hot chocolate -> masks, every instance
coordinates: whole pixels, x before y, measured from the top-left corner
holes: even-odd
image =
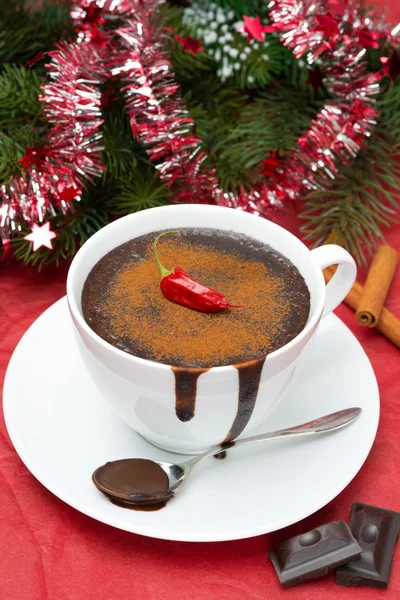
[[[83,290],[82,305],[85,320],[96,333],[114,346],[139,357],[177,367],[208,368],[260,359],[287,343],[302,331],[307,321],[310,305],[310,295],[304,280],[298,271],[289,261],[265,244],[245,236],[226,231],[201,229],[180,229],[178,235],[161,238],[158,248],[160,259],[168,268],[181,267],[192,277],[202,283],[223,293],[232,304],[242,306],[224,312],[207,314],[181,306],[165,298],[160,289],[160,275],[153,253],[153,242],[159,232],[136,238],[111,251],[98,262],[89,274]]]
[[[267,355],[289,342],[303,330],[308,318],[310,307],[310,294],[304,279],[291,262],[268,246],[244,235],[222,230],[182,228],[178,234],[162,237],[157,249],[160,263],[169,269],[180,267],[194,280],[217,291],[217,298],[224,297],[224,305],[233,307],[219,312],[206,313],[189,308],[167,298],[160,288],[161,275],[155,258],[153,245],[160,232],[156,232],[136,238],[116,248],[104,256],[89,273],[82,292],[82,309],[85,320],[98,335],[117,348],[141,358],[170,365],[175,377],[176,415],[180,421],[187,422],[194,418],[198,379],[212,367],[234,365],[239,375],[239,392],[237,413],[223,442],[227,443],[241,435],[252,415],[256,400],[263,366]]]

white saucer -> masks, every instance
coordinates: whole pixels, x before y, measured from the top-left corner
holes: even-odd
[[[297,439],[276,441],[229,451],[226,460],[210,459],[201,465],[181,492],[162,510],[155,512],[139,512],[115,506],[92,485],[91,475],[95,468],[109,460],[128,457],[141,457],[182,461],[183,457],[164,452],[149,444],[121,421],[96,390],[79,361],[65,298],[48,308],[23,336],[10,361],[4,386],[4,410],[8,432],[21,459],[37,479],[58,497],[78,510],[98,520],[123,530],[158,538],[187,541],[221,541],[250,537],[280,529],[307,517],[328,503],[347,486],[364,463],[375,437],[379,416],[379,394],[374,373],[368,359],[358,341],[340,320],[332,315],[324,320],[314,346],[311,359],[302,376],[264,425],[257,428],[254,433],[295,425],[343,408],[361,406],[362,416],[352,425],[335,433]]]

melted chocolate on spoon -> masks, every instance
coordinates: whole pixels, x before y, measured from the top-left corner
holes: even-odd
[[[95,470],[92,476],[93,481],[97,488],[107,496],[112,503],[120,507],[143,511],[152,511],[159,510],[164,507],[174,494],[169,491],[169,479],[164,470],[156,463],[151,460],[137,458],[135,459],[122,459],[106,463]],[[228,442],[220,445],[222,452],[216,455],[215,458],[225,459],[227,449],[235,445],[235,442]]]
[[[95,470],[92,476],[93,481],[97,488],[106,495],[113,503],[126,508],[148,511],[158,510],[164,507],[173,494],[169,490],[169,480],[167,475],[158,464],[150,460],[137,458],[135,459],[123,459],[109,462]]]

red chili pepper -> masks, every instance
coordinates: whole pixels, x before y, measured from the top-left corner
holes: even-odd
[[[210,313],[218,312],[234,308],[242,308],[239,306],[231,305],[223,294],[194,280],[180,267],[176,267],[170,271],[163,266],[160,261],[157,252],[157,245],[160,238],[166,235],[180,233],[177,231],[168,231],[160,234],[156,239],[154,243],[154,252],[156,261],[161,273],[162,277],[160,284],[161,291],[167,299],[187,307],[201,312]]]

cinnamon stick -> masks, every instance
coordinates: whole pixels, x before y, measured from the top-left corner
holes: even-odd
[[[379,247],[374,257],[370,268],[367,277],[362,296],[359,302],[356,312],[356,319],[359,324],[370,327],[376,327],[380,319],[381,313],[397,266],[398,258],[397,252],[390,246],[384,245]]]
[[[400,347],[400,320],[395,317],[389,310],[383,307],[380,316],[376,329],[398,347]],[[344,300],[347,305],[355,311],[356,311],[364,292],[364,288],[360,283],[356,281],[351,290]],[[330,267],[324,270],[324,276],[327,283],[332,279],[336,269],[335,267]]]

